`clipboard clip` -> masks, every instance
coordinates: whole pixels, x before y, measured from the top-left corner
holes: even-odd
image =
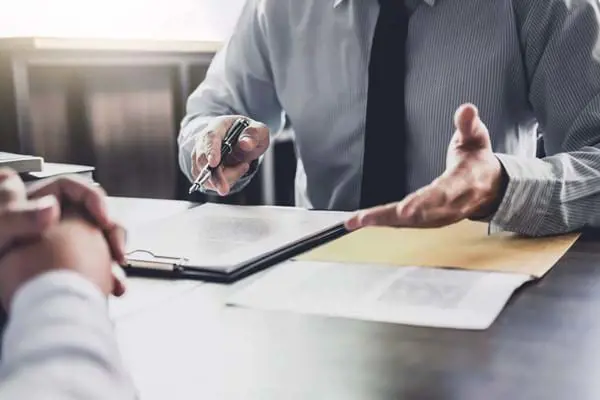
[[[126,254],[126,264],[124,267],[140,268],[149,269],[169,271],[175,271],[186,265],[189,261],[189,259],[182,257],[163,256],[154,254],[153,252],[146,250],[135,250]]]

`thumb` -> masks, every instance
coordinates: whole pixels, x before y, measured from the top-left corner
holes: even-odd
[[[464,104],[457,109],[454,115],[454,124],[456,127],[456,131],[454,135],[453,141],[458,148],[462,148],[464,150],[472,150],[490,147],[492,146],[487,128],[479,117],[479,112],[473,104]]]
[[[256,128],[248,127],[244,132],[239,139],[238,144],[241,150],[245,152],[252,152],[257,148],[259,144],[259,140],[257,139],[257,135]]]
[[[127,281],[126,274],[120,266],[116,264],[112,266],[112,273],[113,285],[112,294],[117,297],[122,296],[126,291],[127,285]]]
[[[464,104],[458,108],[455,114],[454,119],[456,130],[456,139],[459,145],[486,145],[489,141],[489,137],[487,129],[479,117],[478,109],[472,104]]]

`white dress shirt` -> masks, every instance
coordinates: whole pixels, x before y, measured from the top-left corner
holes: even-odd
[[[492,221],[499,228],[531,235],[553,234],[600,224],[600,86],[599,6],[597,0],[414,0],[414,9],[409,23],[406,90],[407,124],[408,128],[408,171],[391,171],[380,179],[393,186],[395,174],[406,173],[410,191],[428,184],[444,171],[447,147],[454,130],[453,113],[464,102],[476,103],[491,135],[493,149],[510,176],[506,194]],[[181,169],[191,178],[191,153],[199,132],[213,116],[241,114],[267,124],[273,133],[280,130],[283,112],[292,124],[299,158],[296,179],[297,205],[309,208],[355,210],[359,204],[367,94],[370,48],[379,10],[378,0],[247,0],[233,35],[214,59],[204,82],[190,96],[179,139]],[[544,133],[546,159],[536,159],[536,132],[539,125]],[[245,179],[235,189],[240,189],[249,179]],[[390,115],[390,130],[395,116]]]
[[[68,271],[52,271],[39,276],[26,283],[15,295],[11,306],[9,322],[3,338],[2,360],[0,366],[0,399],[55,400],[129,400],[138,398],[132,383],[122,363],[113,330],[112,324],[108,316],[107,300],[96,286],[76,273]]]

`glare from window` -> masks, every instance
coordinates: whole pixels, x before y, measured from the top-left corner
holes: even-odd
[[[0,15],[0,36],[35,36],[58,37],[158,39],[198,40],[221,40],[232,30],[244,0],[69,0],[18,0],[3,5]]]

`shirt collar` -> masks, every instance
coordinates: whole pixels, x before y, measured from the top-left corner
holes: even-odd
[[[340,5],[346,1],[348,0],[334,0],[333,2],[333,6],[334,8]],[[431,6],[434,6],[436,1],[437,0],[421,0],[424,1],[427,5]],[[401,1],[403,0],[398,0]]]

